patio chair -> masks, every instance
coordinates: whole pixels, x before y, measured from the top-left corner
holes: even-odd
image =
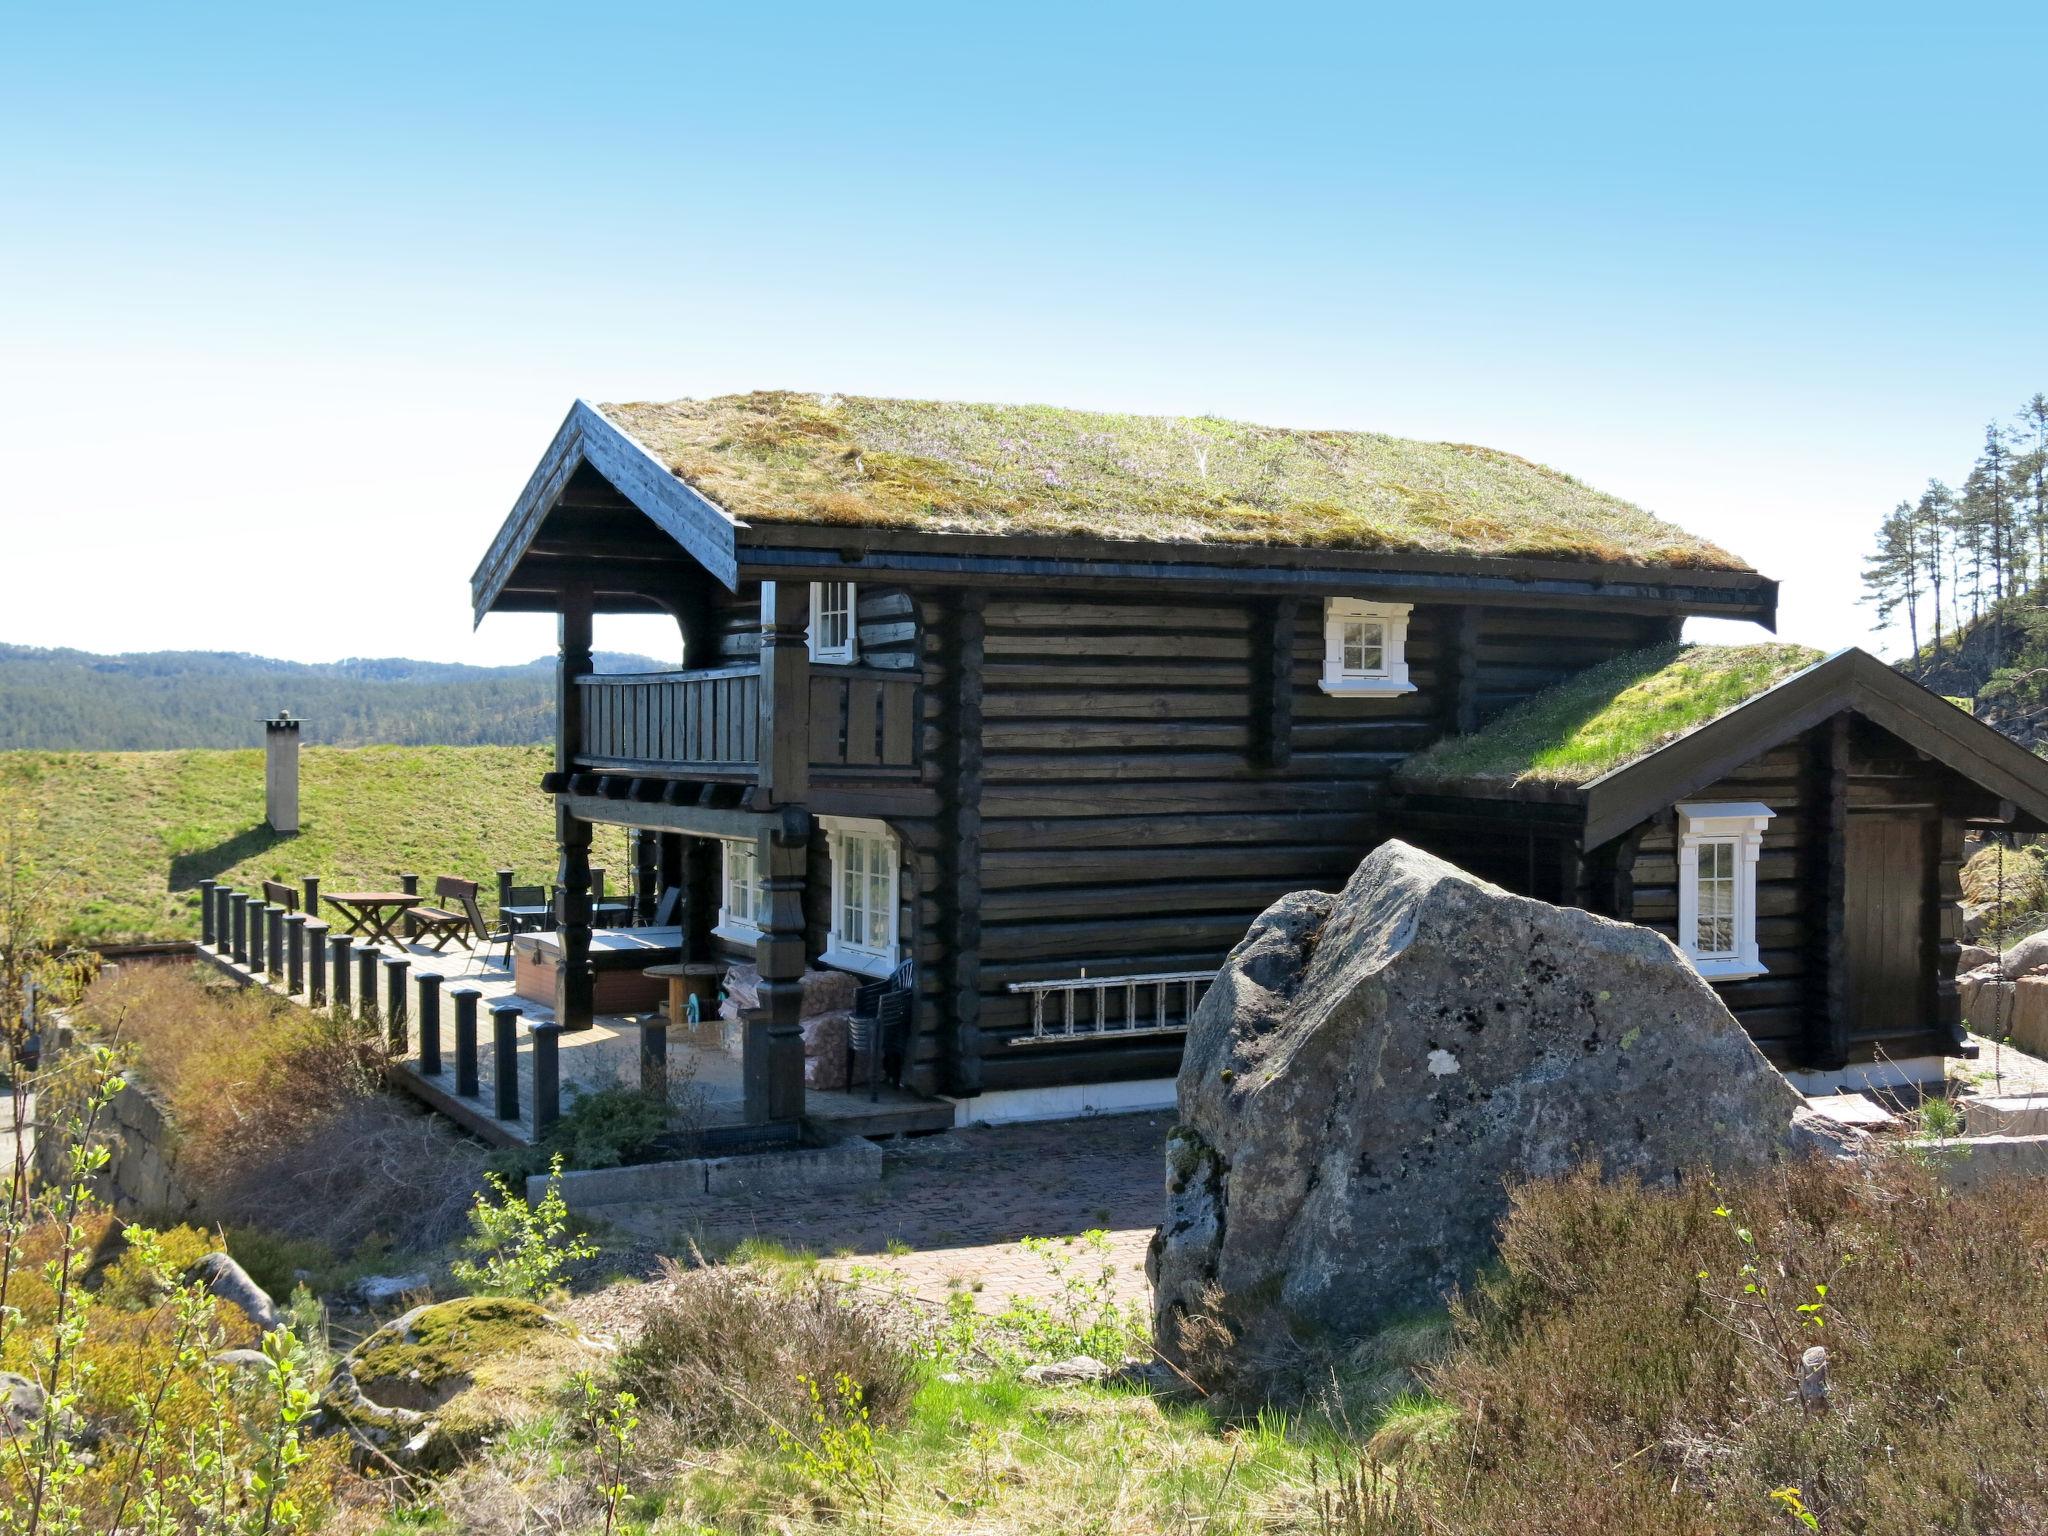
[[[509,970],[512,965],[513,941],[522,930],[515,920],[503,919],[495,930],[485,923],[477,899],[477,886],[472,882],[467,882],[469,888],[462,896],[466,922],[474,933],[475,941],[471,956],[473,961],[480,955],[487,959],[492,946],[503,946],[503,964]]]
[[[883,1059],[900,1036],[907,1034],[914,1000],[914,961],[904,960],[888,979],[864,985],[856,991],[854,1011],[848,1026],[849,1049],[867,1052],[870,1102],[877,1102],[884,1065]]]
[[[501,924],[509,922],[523,930],[531,923],[533,927],[544,928],[548,922],[545,917],[528,918],[524,913],[508,915],[506,908],[552,908],[552,897],[546,885],[514,885],[507,888],[505,900],[501,905],[500,918]]]

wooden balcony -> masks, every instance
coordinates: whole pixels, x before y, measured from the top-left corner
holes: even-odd
[[[589,675],[576,679],[582,698],[583,725],[576,757],[586,768],[682,778],[753,778],[761,756],[759,668],[751,664],[696,671]],[[818,667],[810,676],[810,764],[824,771],[910,769],[916,766],[917,676],[910,672],[858,667]]]

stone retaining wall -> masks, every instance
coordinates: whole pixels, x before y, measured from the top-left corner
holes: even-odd
[[[102,1119],[99,1135],[107,1142],[111,1159],[95,1180],[95,1192],[121,1216],[176,1221],[187,1219],[198,1204],[179,1175],[177,1137],[163,1108],[148,1089],[130,1079],[116,1096]],[[36,1148],[42,1177],[47,1180],[63,1176],[64,1138],[47,1134],[47,1127]]]

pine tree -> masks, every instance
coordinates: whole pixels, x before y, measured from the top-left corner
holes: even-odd
[[[1865,559],[1862,581],[1866,593],[1861,600],[1874,606],[1879,629],[1891,627],[1901,607],[1906,611],[1912,656],[1918,657],[1917,604],[1918,581],[1914,545],[1913,507],[1903,501],[1881,524],[1877,548]]]
[[[2048,581],[2048,397],[2037,392],[2018,413],[2014,444],[2022,449],[2012,465],[2017,497],[2024,505],[2023,521],[2033,544],[2035,590]]]
[[[1943,652],[1943,586],[1954,551],[1954,497],[1942,481],[1930,479],[1915,508],[1917,528],[1916,546],[1932,597],[1933,646],[1937,660]],[[1950,582],[1952,602],[1955,586]]]

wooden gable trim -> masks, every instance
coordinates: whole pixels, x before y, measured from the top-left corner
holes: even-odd
[[[1583,786],[1586,848],[1602,845],[1664,807],[1711,784],[1757,756],[1849,709],[1956,773],[2014,805],[2020,816],[2048,829],[2048,764],[2000,733],[1861,650],[1842,651],[1788,679],[1708,725]]]
[[[672,473],[636,441],[581,398],[571,408],[471,579],[475,620],[492,611],[536,537],[545,518],[562,497],[577,469],[586,462],[729,591],[738,585],[737,520]]]

